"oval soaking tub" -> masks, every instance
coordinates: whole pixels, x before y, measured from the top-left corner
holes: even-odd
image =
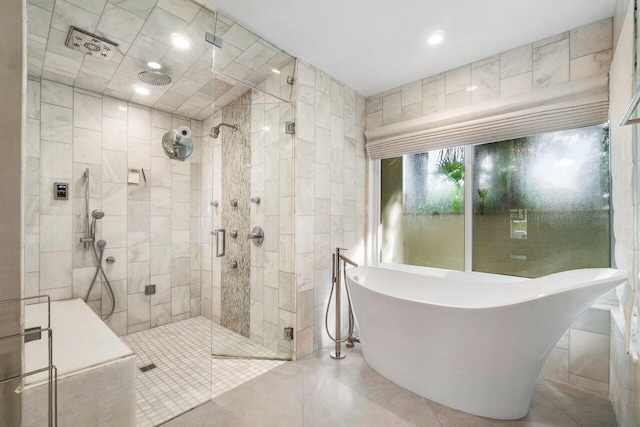
[[[435,277],[378,267],[362,266],[346,270],[365,360],[376,371],[397,384],[431,400],[471,414],[498,419],[519,419],[527,414],[536,381],[547,356],[558,339],[577,317],[601,296],[626,281],[626,271],[611,269],[581,269],[554,274],[535,279],[508,278],[480,273],[441,272]]]

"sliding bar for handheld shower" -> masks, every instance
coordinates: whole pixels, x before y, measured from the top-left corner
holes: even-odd
[[[90,185],[89,168],[86,168],[84,173],[85,179],[85,208],[86,234],[85,236],[88,240],[91,236],[90,209]],[[84,244],[86,252],[90,250],[91,245],[90,241],[86,240]]]

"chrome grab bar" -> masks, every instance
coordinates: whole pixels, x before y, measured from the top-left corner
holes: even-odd
[[[216,257],[221,257],[225,256],[226,248],[226,234],[225,229],[220,228],[222,229],[217,229],[212,232],[212,234],[215,234],[216,238]],[[222,251],[221,254],[219,248],[220,244],[220,233],[222,233]]]

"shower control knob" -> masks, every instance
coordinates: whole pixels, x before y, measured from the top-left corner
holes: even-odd
[[[256,246],[260,246],[263,243],[264,239],[264,233],[263,229],[259,226],[255,226],[252,230],[248,235],[248,239],[253,241],[253,242]]]
[[[115,257],[111,256],[110,256],[106,258],[106,263],[108,264],[112,264],[116,262],[116,261]]]

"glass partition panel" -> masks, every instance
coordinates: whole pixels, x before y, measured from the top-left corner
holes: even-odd
[[[292,230],[289,218],[293,218],[293,170],[294,136],[285,131],[285,123],[293,120],[293,104],[286,102],[273,102],[274,97],[254,89],[244,87],[246,91],[227,104],[216,108],[212,116],[204,121],[208,134],[204,142],[211,147],[204,162],[204,179],[208,188],[206,197],[214,203],[210,208],[210,229],[214,233],[208,236],[207,260],[203,260],[203,266],[207,271],[203,273],[206,314],[212,321],[212,354],[216,360],[220,358],[240,358],[290,360],[292,352],[291,341],[285,339],[285,328],[294,327],[293,301],[294,275],[278,260],[293,250]],[[215,91],[220,76],[216,76]]]
[[[381,262],[425,266],[460,270],[464,269],[464,152],[461,147],[381,160]]]
[[[250,87],[287,102],[291,101],[292,88],[295,65],[295,58],[238,23],[220,13],[216,13],[216,18],[214,27],[215,39],[215,45],[213,53],[213,71],[224,84],[218,84],[215,91],[216,105],[220,107],[227,104],[237,98],[240,93]]]
[[[587,267],[608,267],[610,263],[609,156],[609,134],[607,125],[593,126],[474,146],[473,178],[473,270],[478,271],[527,277],[537,277],[556,272]]]

